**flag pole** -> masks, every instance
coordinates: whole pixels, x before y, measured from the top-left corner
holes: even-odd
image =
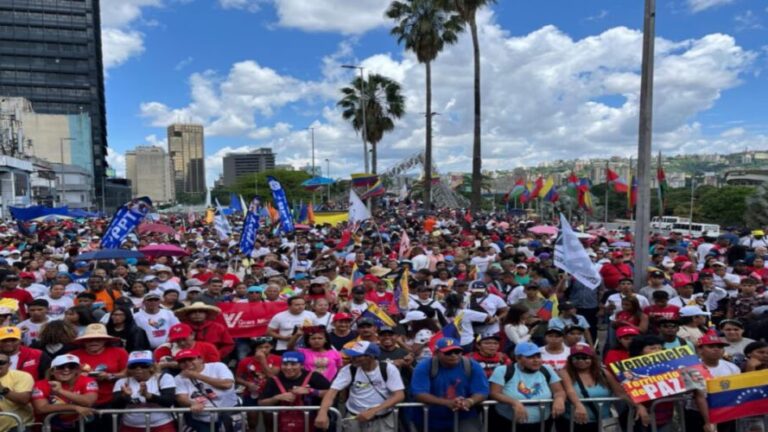
[[[657,167],[657,193],[659,204],[658,202],[659,210],[658,212],[660,220],[663,216],[664,212],[664,200],[661,182],[661,180],[658,175],[658,174],[662,168],[661,151],[658,152]]]
[[[604,221],[606,225],[608,222],[608,208],[609,192],[608,190],[610,186],[608,179],[609,162],[606,159],[606,168],[605,172],[606,184],[605,194],[604,207]]]

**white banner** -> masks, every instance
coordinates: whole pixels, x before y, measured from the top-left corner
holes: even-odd
[[[591,289],[596,289],[600,284],[602,280],[600,275],[594,267],[592,262],[582,244],[565,217],[561,213],[560,217],[561,223],[560,230],[560,234],[556,241],[554,262],[555,266],[572,275],[577,280]]]
[[[350,189],[349,214],[348,219],[350,224],[355,224],[366,220],[371,218],[371,214],[365,205],[354,191],[355,190]]]

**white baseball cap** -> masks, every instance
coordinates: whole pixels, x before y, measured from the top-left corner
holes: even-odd
[[[80,360],[77,356],[70,354],[63,354],[65,355],[60,355],[54,358],[54,359],[51,363],[51,367],[55,368],[55,367],[74,363],[80,366]]]
[[[418,321],[422,320],[427,319],[427,317],[425,313],[421,311],[417,310],[411,310],[413,311],[408,311],[405,316],[404,319],[400,320],[400,324],[406,324],[413,321]]]

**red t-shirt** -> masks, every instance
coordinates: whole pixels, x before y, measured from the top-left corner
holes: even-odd
[[[473,352],[466,356],[478,362],[483,369],[488,379],[491,376],[496,367],[504,365],[505,366],[511,364],[510,358],[505,355],[498,353],[492,357],[486,357],[477,352]]]
[[[203,272],[195,274],[191,277],[205,283],[209,282],[208,281],[214,274],[213,272]]]
[[[394,303],[394,297],[393,293],[389,292],[380,293],[374,290],[366,292],[365,299],[374,303],[378,305],[381,309],[386,310],[388,309],[390,304]]]
[[[676,319],[679,313],[680,307],[673,305],[668,305],[661,307],[655,304],[652,304],[644,309],[643,312],[649,316],[649,319],[652,323],[659,320],[663,318],[670,319]]]
[[[240,283],[240,279],[236,276],[235,275],[230,273],[226,273],[224,276],[220,276],[223,282],[223,286],[226,287],[230,287],[234,288],[236,285]]]
[[[204,362],[207,363],[220,362],[221,360],[218,349],[213,344],[202,341],[195,341],[192,349],[198,351],[201,355]],[[155,349],[154,356],[156,362],[160,362],[163,357],[173,357],[174,353],[176,353],[180,350],[172,350],[170,345],[164,344]]]
[[[264,372],[262,366],[253,356],[242,359],[238,364],[236,370],[236,376],[243,380],[257,384],[259,389],[258,393],[256,394],[251,393],[251,397],[255,399],[263,392],[269,378]],[[266,360],[267,364],[272,368],[279,368],[281,364],[281,357],[274,354],[269,354]]]
[[[53,405],[59,405],[72,404],[71,401],[60,395],[56,396],[52,395],[51,388],[48,380],[41,380],[36,382],[33,388],[31,396],[31,400],[46,400]],[[62,388],[78,395],[83,395],[98,392],[98,383],[92,378],[80,375],[71,387],[62,383]],[[58,415],[53,418],[52,425],[59,428],[74,427],[78,419],[78,414]],[[44,416],[38,416],[37,421],[42,421]]]
[[[14,299],[18,301],[19,310],[19,314],[20,320],[27,320],[26,306],[34,300],[31,294],[27,290],[16,288],[10,291],[6,290],[0,291],[0,298],[9,298]]]
[[[628,359],[629,355],[628,351],[624,350],[616,349],[612,349],[607,352],[603,361],[605,366],[609,368],[612,363],[622,360]]]
[[[89,354],[83,349],[74,350],[70,354],[77,356],[80,359],[83,370],[90,373],[103,372],[116,374],[125,370],[127,366],[128,355],[127,351],[121,348],[107,347],[100,354],[94,355]],[[112,394],[114,387],[114,381],[106,380],[104,381],[97,381],[98,385],[98,398],[95,405],[103,405],[109,403],[112,399]]]

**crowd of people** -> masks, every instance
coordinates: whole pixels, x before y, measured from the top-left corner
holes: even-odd
[[[687,238],[675,232],[653,235],[648,250],[652,268],[635,268],[630,231],[593,230],[581,240],[603,282],[593,290],[553,265],[555,237],[531,233],[532,222],[505,213],[421,212],[403,203],[379,210],[374,220],[359,227],[312,226],[287,234],[266,225],[258,233],[252,254],[240,253],[238,234],[221,240],[213,226],[178,215],[164,216],[161,222],[175,228],[176,234],[129,234],[121,248],[135,250],[151,244],[175,244],[185,249],[187,255],[83,262],[75,257],[98,248],[107,220],[40,222],[33,237],[24,237],[9,223],[0,226],[0,411],[18,414],[26,424],[38,423],[52,413],[52,430],[76,430],[78,420],[111,431],[112,417],[98,414],[99,409],[130,409],[118,420],[122,432],[156,431],[176,432],[177,417],[169,413],[142,414],[145,408],[188,407],[184,425],[197,432],[209,431],[211,421],[219,431],[257,430],[261,425],[287,432],[343,427],[344,431],[451,430],[480,431],[485,421],[492,430],[540,431],[541,421],[547,431],[598,431],[598,417],[607,431],[633,416],[636,429],[671,430],[674,418],[684,417],[689,430],[711,430],[704,392],[693,391],[684,411],[676,414],[672,403],[659,403],[652,416],[649,403],[633,403],[608,367],[613,362],[670,348],[689,346],[714,377],[768,368],[767,242],[762,231],[728,232],[717,237]],[[270,317],[262,337],[233,338],[220,316],[222,303],[282,303],[284,310]],[[307,418],[300,410],[268,414],[211,413],[208,408],[321,406]],[[423,409],[402,408],[396,417],[392,409],[401,402],[418,402],[430,407],[425,421]],[[637,271],[647,274],[648,285],[637,288],[632,281]],[[13,420],[0,416],[0,432],[14,430]],[[588,398],[617,398],[614,404],[582,402]],[[525,401],[552,399],[545,409]],[[482,402],[498,401],[483,415]],[[734,424],[719,424],[717,430],[734,430]],[[455,325],[450,337],[442,330]]]

